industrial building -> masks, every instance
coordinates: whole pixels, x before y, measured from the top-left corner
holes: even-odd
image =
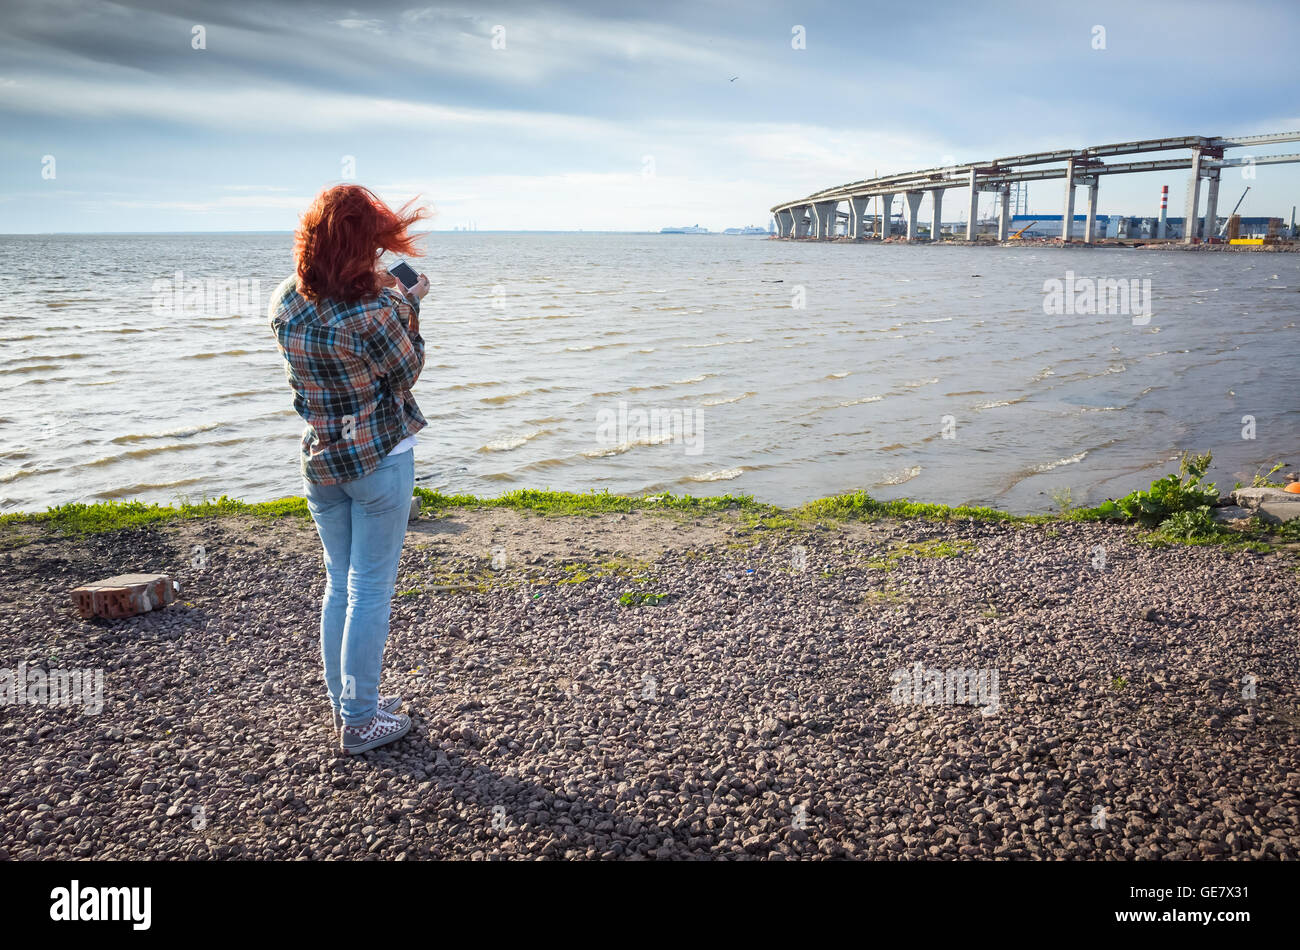
[[[1154,239],[1158,237],[1159,216],[1126,216],[1097,214],[1096,219],[1097,238]],[[1019,233],[1023,229],[1022,238],[1059,238],[1061,234],[1063,214],[1018,214],[1012,216],[1010,227],[1011,233]],[[1239,233],[1242,238],[1262,238],[1268,235],[1272,217],[1240,217]],[[1182,217],[1166,217],[1166,238],[1179,239],[1184,236],[1186,219]],[[1086,219],[1085,215],[1075,215],[1073,232],[1076,237],[1082,234]],[[1226,219],[1219,216],[1214,233],[1225,224]],[[1204,218],[1198,218],[1198,226],[1203,226]]]

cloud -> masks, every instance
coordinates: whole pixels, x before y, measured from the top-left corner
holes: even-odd
[[[0,45],[0,164],[6,182],[31,182],[40,154],[59,155],[59,183],[75,182],[78,197],[0,187],[6,206],[0,229],[76,227],[85,207],[107,209],[126,227],[206,226],[203,215],[292,226],[292,205],[342,174],[341,156],[355,156],[361,181],[419,184],[445,211],[489,226],[648,227],[690,219],[714,227],[760,220],[773,203],[871,175],[1056,147],[1189,132],[1238,133],[1294,126],[1294,88],[1288,81],[1260,83],[1254,70],[1230,68],[1206,85],[1203,63],[1171,53],[1213,41],[1219,63],[1286,61],[1299,14],[1293,5],[1260,0],[1227,16],[1208,0],[1191,0],[1192,14],[1173,3],[1100,0],[1085,12],[1016,0],[998,25],[976,6],[944,0],[923,7],[816,4],[793,7],[759,1],[744,8],[693,0],[631,0],[627,2],[498,0],[491,8],[404,0],[312,0],[308,2],[141,0],[88,4],[65,0],[9,0]],[[1150,180],[1134,177],[1102,188],[1103,210],[1139,210],[1149,202]],[[1262,172],[1249,202],[1279,202],[1297,170],[1277,165]],[[1109,50],[1090,49],[1091,26],[1106,24]],[[207,27],[207,50],[191,49],[190,28],[199,22]],[[1060,188],[1053,184],[1033,191],[1051,199],[1044,211],[1059,210]],[[807,50],[789,46],[795,22],[807,28]],[[654,189],[640,179],[647,156],[656,170]],[[504,27],[505,49],[491,48],[497,26]],[[242,206],[221,200],[230,197],[267,200]]]

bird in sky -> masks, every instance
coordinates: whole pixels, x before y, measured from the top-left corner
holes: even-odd
[[[729,82],[733,82],[740,77],[736,76],[733,76],[729,81]]]

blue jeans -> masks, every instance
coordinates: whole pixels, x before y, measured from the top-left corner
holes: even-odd
[[[387,640],[391,604],[414,488],[414,451],[406,451],[385,459],[373,473],[354,481],[325,486],[304,482],[309,509],[322,541],[327,578],[321,618],[321,648],[327,689],[332,707],[341,711],[346,725],[364,725],[376,714],[383,652]]]

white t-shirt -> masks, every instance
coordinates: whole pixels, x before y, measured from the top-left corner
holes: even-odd
[[[389,457],[408,451],[412,450],[416,443],[416,436],[412,435],[405,438],[398,443],[388,454]]]

